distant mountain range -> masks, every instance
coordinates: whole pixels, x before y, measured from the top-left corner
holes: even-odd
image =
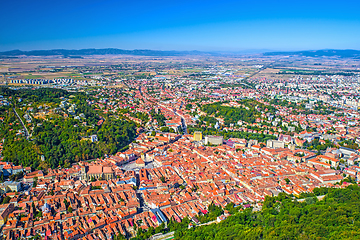
[[[311,50],[305,51],[285,52],[269,52],[263,53],[263,55],[268,56],[296,56],[315,57],[332,57],[349,58],[353,58],[360,59],[360,51],[358,50],[350,50],[352,49],[346,50],[342,50],[329,49],[325,50]]]
[[[149,50],[127,50],[112,48],[108,48],[104,49],[91,49],[69,50],[64,49],[44,50],[37,50],[27,51],[15,50],[3,52],[0,52],[0,56],[9,57],[19,56],[23,55],[28,56],[43,56],[62,55],[66,57],[76,56],[95,55],[105,55],[109,54],[114,55],[128,55],[151,56],[174,56],[197,55],[206,55],[211,53],[195,51],[171,51]]]
[[[112,48],[107,48],[105,49],[91,49],[69,50],[65,49],[43,50],[36,50],[28,51],[14,50],[10,51],[0,52],[0,57],[15,57],[24,55],[27,56],[50,56],[55,55],[67,57],[78,57],[90,55],[127,55],[150,56],[176,56],[197,55],[220,56],[227,56],[242,55],[252,53],[261,53],[265,56],[293,56],[316,57],[329,57],[352,58],[360,59],[360,50],[333,50],[335,49],[321,50],[298,51],[292,52],[272,52],[267,50],[257,51],[251,50],[251,52],[242,51],[240,52],[213,52],[191,51],[172,51],[150,50],[141,50],[137,49],[133,50],[127,50]]]

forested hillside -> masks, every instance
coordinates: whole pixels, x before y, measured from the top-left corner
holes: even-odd
[[[264,202],[262,211],[253,212],[250,208],[229,217],[221,223],[189,229],[178,230],[175,234],[176,239],[188,240],[223,239],[302,239],[360,239],[360,187],[357,185],[352,185],[344,189],[339,189],[327,188],[317,189],[317,193],[326,194],[325,200],[320,201],[310,195],[302,202],[295,200],[287,194],[281,194],[277,197],[267,197]]]
[[[13,91],[2,87],[0,95],[12,97],[12,103],[8,106],[1,107],[0,112],[1,123],[0,128],[0,140],[4,140],[4,148],[2,153],[4,161],[14,162],[15,165],[31,166],[34,168],[55,168],[59,166],[65,167],[69,167],[71,163],[79,161],[102,157],[106,154],[113,154],[125,147],[132,141],[136,134],[136,125],[135,123],[115,115],[106,114],[92,106],[90,102],[93,96],[82,93],[70,93],[66,91],[54,89],[22,90]],[[26,139],[21,122],[16,115],[15,111],[18,113],[28,130],[30,135],[29,139]],[[96,135],[99,140],[94,142],[90,141],[90,135]],[[43,154],[45,161],[40,161]]]

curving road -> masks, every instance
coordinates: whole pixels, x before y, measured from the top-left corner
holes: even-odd
[[[20,121],[24,129],[25,133],[26,139],[29,139],[30,135],[28,130],[23,122],[21,118],[16,111],[14,107],[13,110],[17,117]]]

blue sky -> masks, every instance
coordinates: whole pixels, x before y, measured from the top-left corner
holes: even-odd
[[[1,14],[0,51],[16,49],[24,50],[65,48],[70,49],[93,48],[148,49],[169,50],[235,51],[263,49],[274,50],[297,50],[333,48],[338,49],[360,49],[360,1],[318,1],[314,0],[290,1],[283,1],[279,0],[267,1],[260,0],[256,1],[230,1],[226,0],[218,1],[158,1],[72,0],[55,1],[29,0],[8,1],[2,0],[0,4]]]

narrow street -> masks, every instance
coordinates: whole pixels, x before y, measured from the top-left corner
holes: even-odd
[[[136,195],[139,200],[140,204],[140,208],[138,208],[138,211],[139,213],[148,211],[151,209],[144,203],[143,194],[142,196],[142,191],[140,190],[136,190]],[[139,175],[140,174],[136,173],[136,178],[139,179]],[[137,186],[140,187],[140,183],[138,181]]]

